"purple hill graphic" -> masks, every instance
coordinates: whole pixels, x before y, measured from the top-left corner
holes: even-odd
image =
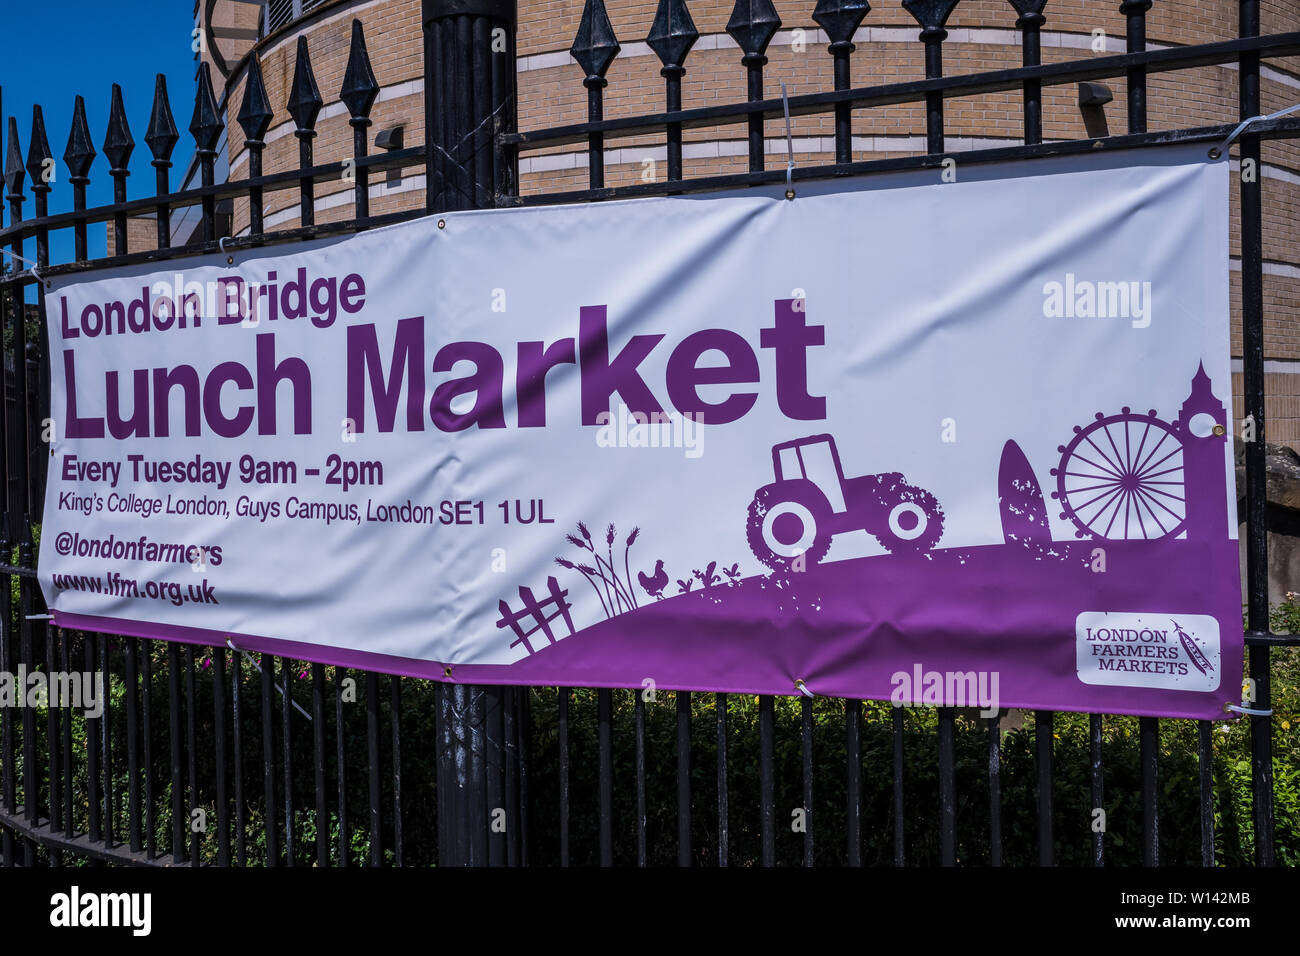
[[[601,540],[574,535],[588,555],[571,587],[595,587],[604,599],[605,619],[575,623],[576,639],[559,632],[513,664],[458,666],[458,679],[635,688],[649,675],[661,689],[707,687],[721,692],[792,694],[798,679],[814,694],[889,700],[891,674],[921,665],[952,671],[999,671],[1003,706],[1197,717],[1222,716],[1222,693],[1147,687],[1084,685],[1075,674],[1075,620],[1083,612],[1202,614],[1217,617],[1223,642],[1221,689],[1240,680],[1240,624],[1238,546],[1229,536],[1226,472],[1227,413],[1202,366],[1191,380],[1190,393],[1172,421],[1126,408],[1075,427],[1049,471],[1056,484],[1047,501],[1033,468],[1014,438],[1004,444],[999,467],[997,500],[1004,540],[990,545],[941,548],[945,512],[932,494],[895,472],[845,478],[833,436],[813,435],[773,446],[774,481],[759,487],[747,509],[736,502],[750,547],[770,572],[743,578],[728,556],[702,555],[690,574],[659,561],[628,565]],[[825,563],[833,535],[860,529],[875,535],[886,553]],[[1179,626],[1178,639],[1197,672],[1205,674],[1209,663],[1191,634]],[[1053,540],[1049,525],[1049,506],[1075,529],[1072,541]],[[600,569],[620,582],[601,582]],[[1097,551],[1106,556],[1098,574]]]

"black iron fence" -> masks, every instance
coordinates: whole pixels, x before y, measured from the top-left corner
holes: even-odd
[[[865,0],[819,0],[811,16],[829,36],[835,89],[781,99],[764,93],[765,49],[781,22],[765,0],[740,0],[726,28],[741,48],[748,101],[682,110],[682,80],[696,33],[684,0],[662,0],[647,41],[662,63],[663,112],[604,120],[605,73],[620,49],[601,0],[588,0],[572,52],[586,76],[588,122],[541,130],[516,130],[513,0],[424,0],[426,144],[367,156],[368,116],[379,90],[358,22],[340,95],[354,130],[354,159],[317,165],[311,145],[322,104],[305,39],[299,39],[289,109],[300,147],[297,171],[262,173],[263,139],[275,114],[253,56],[237,115],[249,153],[246,179],[213,182],[224,111],[203,68],[190,125],[203,185],[172,193],[169,160],[179,137],[161,76],[145,138],[157,173],[153,195],[127,198],[127,163],[135,144],[117,87],[103,148],[115,202],[87,209],[86,190],[96,153],[80,96],[64,156],[73,210],[49,213],[51,151],[37,106],[23,157],[17,120],[9,118],[4,176],[10,220],[0,239],[16,265],[0,275],[0,305],[7,324],[2,452],[6,481],[0,530],[0,669],[9,674],[83,671],[103,675],[102,710],[0,706],[0,859],[10,866],[56,863],[355,865],[589,863],[1093,863],[1275,863],[1273,721],[1250,716],[1249,807],[1240,807],[1222,777],[1242,770],[1215,762],[1212,723],[1036,712],[1019,728],[951,708],[904,710],[873,702],[615,690],[479,687],[391,677],[241,652],[59,629],[47,617],[33,569],[43,498],[49,387],[44,280],[90,269],[237,250],[364,229],[442,210],[677,193],[942,165],[946,100],[989,93],[1023,91],[1024,144],[961,153],[963,164],[1184,142],[1214,145],[1236,125],[1147,131],[1147,75],[1224,63],[1237,66],[1242,119],[1260,114],[1260,60],[1300,55],[1300,32],[1259,36],[1259,0],[1241,0],[1239,39],[1158,50],[1145,49],[1146,0],[1123,0],[1127,53],[1042,65],[1038,52],[1044,0],[1012,0],[1024,66],[949,77],[942,73],[943,27],[957,0],[904,0],[919,25],[925,80],[854,87],[852,37],[870,10]],[[1267,585],[1261,180],[1240,178],[1244,401],[1258,440],[1246,444],[1247,640],[1255,710],[1270,709],[1270,653],[1297,638],[1270,631]],[[1042,142],[1043,88],[1109,79],[1126,81],[1128,133],[1099,139]],[[789,114],[834,116],[835,163],[794,169],[766,166],[763,125]],[[852,125],[870,124],[873,107],[924,103],[926,153],[853,162]],[[516,172],[521,151],[586,142],[589,188],[520,197]],[[684,179],[682,149],[687,128],[745,126],[748,171]],[[651,133],[667,142],[667,178],[615,188],[604,186],[606,145]],[[426,209],[372,216],[369,185],[380,172],[409,169],[426,175]],[[315,223],[316,185],[353,177],[354,215],[343,222]],[[1252,125],[1236,146],[1258,168],[1261,139],[1300,136],[1300,120],[1274,119]],[[300,226],[265,230],[265,195],[297,190]],[[247,201],[249,230],[236,238],[218,235],[218,202]],[[201,212],[199,236],[182,248],[171,247],[171,215],[192,206]],[[129,253],[126,227],[132,217],[155,217],[157,249]],[[112,253],[88,259],[87,228],[112,223]],[[75,261],[50,263],[49,235],[72,230]],[[28,174],[35,215],[23,218]],[[1299,853],[1291,820],[1286,852]]]

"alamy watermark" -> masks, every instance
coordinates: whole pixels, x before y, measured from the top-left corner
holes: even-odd
[[[94,719],[102,716],[104,700],[104,676],[102,672],[28,671],[26,665],[20,663],[16,672],[0,671],[0,708],[41,708],[48,707],[78,709],[83,710],[87,718]]]
[[[911,671],[897,671],[891,675],[891,702],[895,707],[916,706],[980,707],[980,716],[989,718],[998,716],[1000,674],[996,671],[939,672],[924,670],[918,662]]]
[[[597,416],[596,444],[603,448],[672,448],[683,449],[686,458],[700,458],[703,453],[704,429],[704,413],[682,413],[672,410],[647,414],[630,410],[621,402],[616,413],[600,412]]]
[[[1078,279],[1074,273],[1067,273],[1062,281],[1047,281],[1043,287],[1043,315],[1049,318],[1118,318],[1129,319],[1133,328],[1147,328],[1152,322],[1152,283],[1148,281],[1095,281]]]

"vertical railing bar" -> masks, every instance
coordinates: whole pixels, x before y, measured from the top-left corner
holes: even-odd
[[[519,696],[527,690],[512,686],[505,691],[504,728],[505,752],[505,805],[507,825],[506,840],[507,867],[519,867],[519,842],[520,806],[518,786],[519,756],[521,745],[518,711],[520,705]]]
[[[367,130],[371,123],[369,114],[379,91],[370,63],[364,40],[363,28],[360,20],[354,19],[352,23],[351,47],[341,95],[350,112],[349,122],[353,130],[354,186],[354,217],[361,220],[369,218],[369,171],[359,163],[368,153]]]
[[[292,732],[291,719],[293,702],[290,661],[282,656],[279,660],[280,671],[282,750],[284,790],[283,795],[285,846],[285,866],[296,867],[296,840],[295,817],[293,809],[292,744]]]
[[[605,867],[613,866],[613,843],[612,828],[613,794],[612,768],[613,758],[612,721],[612,691],[606,687],[597,690],[598,704],[598,781],[600,866]]]
[[[275,806],[274,703],[274,657],[268,654],[260,654],[262,731],[263,782],[264,800],[264,825],[267,866],[279,866],[278,837]]]
[[[570,689],[562,686],[558,691],[558,730],[559,802],[560,867],[570,866],[570,773],[569,750],[569,715]]]
[[[132,852],[142,851],[138,738],[139,734],[138,717],[138,638],[124,638],[125,674],[125,691],[128,779],[128,821],[129,845]]]
[[[29,428],[26,349],[25,294],[23,285],[12,285],[9,290],[8,317],[12,351],[14,404],[11,412],[6,396],[4,409],[6,452],[5,461],[6,505],[12,516],[18,519],[18,565],[31,567],[30,478],[28,467]],[[21,717],[23,743],[22,772],[24,817],[30,823],[36,823],[39,801],[36,768],[35,709],[24,706]],[[18,632],[20,666],[35,668],[31,620],[31,586],[29,577],[19,575]],[[8,195],[12,225],[22,221],[23,171],[21,163],[10,180],[8,167],[5,174],[10,188]],[[10,154],[19,155],[17,122],[10,116],[8,126]],[[30,867],[35,864],[35,844],[25,838],[22,842],[24,865]],[[16,236],[10,247],[17,258],[23,255],[23,241]],[[17,477],[18,498],[10,500],[10,477]],[[7,564],[12,560],[12,551],[8,547],[2,557]],[[15,268],[19,267],[21,259],[15,258]]]
[[[893,818],[894,866],[899,867],[905,866],[904,787],[904,712],[902,708],[895,706],[892,711],[893,777]]]
[[[1024,145],[1039,144],[1042,137],[1041,81],[1036,79],[1024,80],[1023,93]],[[1041,62],[1041,28],[1046,20],[1041,11],[1032,11],[1018,15],[1016,23],[1022,34],[1022,65],[1026,67],[1038,66]]]
[[[179,685],[180,668],[178,645],[169,641],[167,648],[169,722],[168,726],[171,787],[172,831],[171,838],[173,862],[178,865],[182,863],[185,855],[183,798],[181,778],[181,738],[180,725],[181,709]]]
[[[692,852],[691,829],[692,821],[691,790],[691,695],[689,691],[678,690],[676,694],[677,786],[678,852],[678,867],[688,867],[692,865]]]
[[[489,690],[483,686],[458,685],[464,696],[469,716],[467,724],[467,738],[464,742],[467,772],[465,780],[467,800],[466,831],[467,847],[465,858],[470,866],[485,866],[488,861],[488,810],[486,800],[487,759],[486,700]]]
[[[729,863],[728,756],[728,694],[715,694],[717,770],[718,801],[717,805],[718,827],[718,867],[727,867]]]
[[[40,785],[37,765],[38,745],[35,708],[26,706],[22,708],[24,817],[33,826],[38,822],[40,806]],[[19,577],[19,619],[21,664],[29,673],[37,670],[34,643],[34,631],[30,617],[32,613],[32,579],[25,575]],[[22,567],[33,567],[33,560],[27,504],[24,496],[24,529],[19,548],[19,562]],[[14,331],[15,364],[25,365],[25,357],[22,353],[22,323]],[[34,866],[36,861],[36,846],[33,840],[23,840],[25,866]],[[25,402],[20,399],[17,406],[26,420]],[[25,438],[21,446],[22,459],[26,458],[27,445]],[[24,475],[23,488],[25,494],[29,484],[29,476]]]
[[[999,717],[994,716],[987,719],[988,737],[988,768],[990,800],[989,805],[990,865],[999,868],[1002,864],[1002,822],[1001,799],[1001,734]]]
[[[113,84],[108,133],[104,146],[104,154],[111,162],[110,176],[113,181],[113,200],[115,205],[124,204],[127,198],[126,179],[129,174],[128,164],[134,145],[130,135],[124,110],[122,90],[118,84]],[[125,212],[116,212],[113,217],[113,240],[114,254],[120,256],[128,253],[127,218]],[[111,834],[108,841],[112,844]]]
[[[1139,722],[1141,782],[1143,825],[1142,856],[1143,866],[1154,867],[1159,865],[1158,767],[1159,720],[1152,717],[1140,717]]]
[[[159,73],[156,77],[153,111],[148,131],[145,137],[153,155],[152,165],[155,169],[155,195],[161,201],[155,206],[156,226],[156,244],[158,249],[170,248],[170,203],[165,200],[170,195],[169,176],[171,154],[179,138],[171,111],[167,95],[165,74]]]
[[[951,706],[938,707],[939,820],[940,838],[940,863],[945,866],[956,865],[955,807],[955,711]],[[920,38],[924,46],[925,78],[930,79],[942,78],[942,42],[948,35],[941,20],[937,22],[919,18],[922,26]],[[895,857],[897,865],[902,865],[902,730],[901,715],[895,709]],[[926,93],[927,152],[933,155],[944,151],[944,106],[942,93],[937,92]]]
[[[99,730],[103,779],[103,837],[106,847],[112,847],[115,841],[112,758],[111,709],[111,659],[107,636],[100,633],[98,637],[99,659],[103,674],[104,695],[102,701],[102,715],[99,721]]]
[[[392,741],[392,752],[391,756],[393,797],[393,835],[394,865],[398,867],[404,866],[402,819],[401,760],[401,696],[400,677],[393,674],[390,678],[390,717]],[[319,786],[323,790],[323,778]]]
[[[1091,797],[1094,817],[1098,810],[1104,812],[1104,794],[1103,739],[1103,716],[1099,714],[1089,714],[1090,763],[1090,781]],[[1093,825],[1093,866],[1104,866],[1104,828]]]
[[[218,832],[218,866],[229,867],[231,857],[230,817],[227,796],[226,711],[225,689],[226,677],[226,649],[222,647],[211,647],[208,652],[212,665],[214,755],[216,818]]]
[[[231,684],[232,736],[235,860],[236,866],[243,867],[247,865],[246,824],[244,782],[243,719],[242,696],[241,691],[243,668],[243,653],[237,650],[231,650]]]
[[[532,749],[531,688],[521,686],[517,717],[519,732],[518,744],[519,786],[519,865],[526,868],[529,864],[530,786],[530,776],[532,768]]]
[[[492,75],[491,22],[486,16],[473,17],[471,27],[473,39],[470,49],[471,58],[470,71],[474,116],[491,116],[494,107],[491,87]],[[495,185],[488,188],[493,182],[493,159],[496,151],[492,146],[493,130],[490,123],[479,123],[474,126],[472,149],[474,177],[471,205],[476,207],[480,205],[495,206]],[[486,203],[481,203],[478,194],[481,189],[488,189],[489,193]]]
[[[435,147],[443,140],[441,132],[443,119],[434,96],[424,96],[425,152],[425,212],[431,214],[442,210],[442,198],[444,194],[443,176],[440,170],[442,159]],[[424,84],[440,83],[443,75],[441,64],[442,56],[442,21],[436,18],[424,21],[423,48],[425,68]]]
[[[926,94],[927,127],[927,152],[932,154],[941,153],[944,149],[944,106],[942,93],[935,91]],[[921,36],[925,49],[925,77],[929,79],[942,77],[942,42],[948,32],[942,28],[934,29],[927,28],[922,31]]]
[[[1035,711],[1035,762],[1037,777],[1037,812],[1038,858],[1039,866],[1055,866],[1053,824],[1053,776],[1054,714],[1049,711]]]
[[[763,867],[775,867],[775,730],[774,697],[770,695],[759,695],[759,777],[760,799],[760,862]]]
[[[99,746],[98,741],[101,717],[86,719],[85,743],[87,756],[87,798],[88,836],[92,843],[99,842],[103,839],[99,790]],[[85,672],[96,674],[96,679],[102,681],[101,685],[105,698],[110,688],[106,671],[99,671],[96,658],[96,642],[93,635],[82,632],[82,639]]]
[[[942,866],[953,866],[956,862],[955,808],[955,713],[953,707],[940,707],[938,714],[939,786],[940,812],[940,860]]]
[[[474,208],[474,185],[471,173],[464,162],[465,148],[463,137],[474,127],[471,119],[473,106],[471,93],[463,79],[471,74],[473,60],[466,54],[472,44],[471,16],[459,16],[455,23],[455,36],[451,37],[454,55],[454,68],[450,78],[459,94],[454,97],[454,138],[449,138],[447,147],[452,155],[452,170],[461,187],[449,193],[453,209],[460,210]]]
[[[598,131],[588,134],[588,145],[589,186],[593,189],[603,188],[605,167],[604,158],[604,134]],[[603,90],[608,81],[601,75],[589,75],[583,81],[588,93],[588,121],[594,123],[603,120]]]
[[[71,837],[75,834],[74,805],[75,773],[73,750],[72,719],[70,711],[62,722],[63,746],[63,769],[64,777],[63,796],[64,802],[63,817],[64,835]],[[71,673],[71,645],[73,637],[72,633],[60,628],[60,669],[65,673]]]
[[[62,791],[60,744],[60,710],[65,701],[55,701],[52,694],[45,715],[45,738],[48,742],[49,832],[59,832],[64,822],[64,797]],[[45,634],[45,672],[51,680],[59,668],[60,630],[56,627],[49,627]],[[52,846],[49,850],[49,860],[52,866],[60,866],[62,862],[62,850]]]
[[[513,132],[517,129],[516,70],[517,39],[515,29],[505,30],[505,50],[497,50],[494,43],[491,74],[492,99],[491,108],[493,120],[488,131],[494,146],[491,150],[494,192],[494,204],[500,205],[499,198],[518,196],[517,149],[513,146],[501,147],[494,144],[498,133]]]
[[[380,799],[379,700],[378,674],[372,671],[366,673],[366,710],[367,728],[366,735],[368,766],[369,825],[370,845],[370,866],[379,866],[382,861],[382,844]]]
[[[750,172],[762,172],[765,167],[765,154],[764,121],[762,114],[754,113],[748,117],[747,124],[748,152],[748,164]],[[742,62],[746,69],[747,87],[747,102],[755,102],[763,100],[763,67],[769,60],[762,52],[745,52]]]
[[[329,820],[326,805],[325,707],[324,698],[325,669],[323,664],[311,663],[312,699],[313,761],[315,791],[315,823],[317,858],[317,866],[328,867],[330,863],[329,856],[330,843],[329,834]]]
[[[504,759],[505,749],[497,743],[504,743],[504,688],[497,686],[484,686],[482,690],[486,723],[484,737],[489,745],[484,752],[484,789],[486,805],[489,815],[487,842],[487,865],[491,867],[504,866],[507,858],[506,843],[506,834],[498,823],[505,811],[504,777],[505,769]],[[509,821],[503,821],[507,831]]]
[[[1159,856],[1158,768],[1159,720],[1154,717],[1140,717],[1139,722],[1139,739],[1143,824],[1142,856],[1144,866],[1158,866]],[[1127,69],[1128,133],[1134,134],[1147,132],[1146,97],[1146,71],[1144,66],[1132,66]],[[1146,44],[1146,12],[1152,5],[1151,0],[1123,0],[1119,10],[1126,18],[1126,50],[1129,54],[1145,52]]]
[[[346,792],[345,712],[344,707],[345,681],[349,679],[346,671],[342,667],[335,670],[335,705],[337,804],[339,833],[338,840],[339,867],[349,866],[349,849]]]
[[[648,863],[647,830],[647,794],[646,763],[645,689],[635,691],[634,715],[635,719],[635,753],[637,861],[639,867],[646,867]]]
[[[201,184],[205,189],[214,185],[216,149],[222,127],[211,79],[210,65],[202,61],[199,68],[199,81],[196,93],[195,114],[190,126],[196,142],[195,154],[199,162]],[[205,243],[216,242],[215,197],[206,194],[201,201],[201,236]]]
[[[156,815],[153,759],[152,722],[153,715],[152,698],[152,642],[146,639],[142,643],[143,654],[140,659],[142,679],[141,691],[142,718],[141,723],[144,800],[145,851],[148,858],[153,860],[157,855]]]
[[[49,701],[46,724],[47,742],[49,821],[51,831],[56,832],[60,828],[62,813],[59,746],[60,740],[60,722],[68,719],[54,701]],[[39,219],[48,215],[48,195],[51,188],[49,178],[32,166],[33,160],[52,165],[41,106],[34,105],[31,148],[28,155],[28,167],[31,174],[35,216]],[[35,417],[28,420],[35,426],[49,416],[48,331],[44,282],[35,283],[38,317],[38,341],[27,346],[38,351]],[[49,456],[43,453],[36,456],[36,474],[29,476],[29,481],[36,481],[29,489],[29,507],[32,521],[40,522],[42,507],[41,493],[46,486]],[[46,670],[51,680],[56,669],[59,629],[41,623],[40,627],[45,639]],[[43,270],[49,265],[48,229],[40,228],[35,233],[37,267]],[[49,858],[51,865],[57,866],[63,863],[62,851],[51,846]],[[42,613],[47,609],[38,587],[35,596]],[[31,434],[31,447],[36,450],[36,434]]]
[[[857,49],[851,38],[862,17],[858,17],[856,23],[835,24],[842,33],[830,36],[829,51],[833,58],[833,84],[836,91],[848,90],[851,86],[851,54]],[[846,103],[840,103],[835,106],[834,117],[836,165],[852,163],[852,106]]]
[[[3,707],[0,711],[0,760],[2,764],[2,796],[6,812],[12,816],[16,813],[15,745],[13,708]],[[7,673],[15,672],[12,619],[13,608],[12,595],[13,575],[7,572],[3,574],[3,592],[0,597],[0,667]],[[5,512],[0,519],[0,555],[8,565],[12,556],[12,544],[9,539],[8,492],[7,486],[2,495]],[[3,855],[6,866],[14,866],[13,834],[6,828],[0,828],[0,851]],[[0,453],[5,459],[7,475],[8,411],[7,407],[0,411],[6,434],[0,444]],[[0,389],[6,388],[7,370],[0,369]],[[0,315],[3,315],[4,293],[0,290]]]
[[[811,868],[814,864],[814,809],[813,805],[814,791],[813,746],[813,700],[805,695],[801,700],[801,746],[803,787],[804,833],[803,865]]]
[[[199,807],[198,778],[197,768],[198,760],[197,731],[197,696],[194,663],[194,647],[187,644],[184,650],[185,684],[186,742],[188,810],[187,825],[190,832],[190,864],[194,867],[200,866],[202,853],[201,831],[193,825],[193,814]]]
[[[1213,722],[1208,720],[1199,720],[1198,725],[1198,759],[1201,848],[1201,866],[1210,867],[1215,866],[1213,748],[1212,742]]]
[[[1239,153],[1242,170],[1252,165],[1258,174],[1240,177],[1240,209],[1243,370],[1243,388],[1246,417],[1254,422],[1254,440],[1244,443],[1246,474],[1247,546],[1247,627],[1254,632],[1269,631],[1266,446],[1266,411],[1264,365],[1263,256],[1261,142],[1257,134],[1246,133],[1240,139]],[[1275,865],[1272,717],[1252,715],[1249,719],[1252,750],[1252,801],[1256,865]],[[1268,712],[1272,707],[1270,647],[1253,645],[1249,650],[1249,673],[1252,690],[1251,708]],[[1238,65],[1240,113],[1243,120],[1261,113],[1259,53],[1241,54]],[[1239,30],[1241,38],[1260,36],[1259,0],[1241,0]]]
[[[271,106],[266,92],[259,58],[255,50],[249,59],[243,102],[238,119],[245,135],[245,147],[248,157],[248,179],[253,180],[259,179],[263,173],[264,136],[272,118]],[[264,229],[264,195],[262,186],[250,186],[248,191],[249,203],[249,235],[254,238],[261,236]]]
[[[1147,132],[1146,68],[1140,64],[1127,68],[1128,132],[1133,133]],[[1120,5],[1120,13],[1126,17],[1126,50],[1129,54],[1146,52],[1146,12],[1152,7],[1152,0],[1124,0]]]
[[[847,862],[850,867],[862,867],[862,840],[861,825],[862,803],[862,766],[861,743],[862,703],[859,699],[845,700],[846,785],[846,820]]]

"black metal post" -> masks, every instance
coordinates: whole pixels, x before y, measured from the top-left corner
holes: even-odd
[[[426,161],[426,206],[429,212],[494,207],[500,197],[515,192],[514,157],[497,145],[497,134],[515,129],[515,80],[514,57],[517,16],[515,0],[423,0]],[[508,765],[502,736],[486,732],[483,720],[497,720],[502,705],[500,694],[478,686],[457,685],[445,687],[439,701],[438,805],[439,863],[444,866],[487,864],[491,821],[495,818],[487,796],[504,792],[495,779],[489,789],[488,772],[499,778]]]
[[[1263,282],[1262,181],[1260,137],[1248,133],[1240,138],[1240,190],[1243,350],[1243,386],[1246,415],[1254,421],[1254,441],[1245,442],[1247,523],[1248,632],[1269,632],[1266,463],[1265,459],[1266,417],[1263,342]],[[1275,865],[1272,748],[1272,718],[1267,716],[1251,716],[1253,818],[1255,834],[1255,861],[1260,866]],[[1239,57],[1239,95],[1242,119],[1260,114],[1260,54],[1250,52]],[[1249,673],[1253,689],[1252,709],[1271,710],[1270,647],[1264,644],[1249,649]],[[1260,13],[1258,0],[1242,0],[1240,8],[1240,37],[1259,36]],[[1253,176],[1245,173],[1253,167]]]

